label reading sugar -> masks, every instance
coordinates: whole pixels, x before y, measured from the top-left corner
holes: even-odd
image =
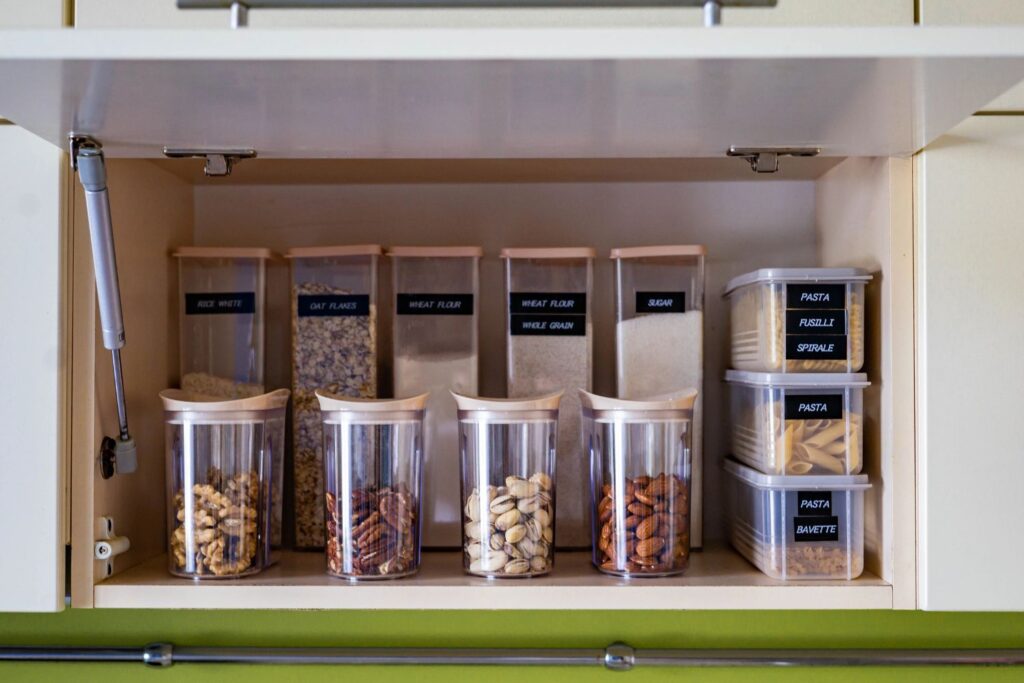
[[[582,315],[542,315],[514,314],[510,317],[510,334],[517,336],[586,336],[586,317]]]
[[[787,394],[784,403],[786,420],[799,420],[822,419],[837,420],[843,418],[843,396],[839,394],[817,395],[801,395]]]
[[[786,335],[786,358],[793,360],[842,360],[847,358],[847,335]]]
[[[803,284],[787,284],[786,305],[787,309],[846,309],[846,294],[847,288],[845,284],[832,284],[807,283]]]
[[[369,295],[297,295],[297,311],[299,317],[330,317],[353,316],[369,316]]]
[[[396,299],[396,314],[401,315],[473,315],[474,294],[468,294],[398,293]]]
[[[801,309],[786,310],[786,328],[787,334],[821,335],[826,334],[840,335],[847,333],[847,315],[845,310]]]
[[[685,292],[646,292],[636,291],[635,296],[635,308],[637,313],[685,313]]]
[[[792,539],[796,542],[812,542],[839,541],[838,516],[807,516],[793,518],[794,527]]]
[[[509,310],[511,314],[569,314],[586,315],[586,293],[521,293],[511,292],[509,296]]]
[[[238,314],[255,314],[255,292],[212,292],[210,293],[185,293],[185,315]]]
[[[797,491],[797,515],[801,516],[810,515],[832,515],[832,491]]]

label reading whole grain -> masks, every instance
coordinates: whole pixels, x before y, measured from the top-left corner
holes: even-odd
[[[569,315],[537,315],[513,314],[510,318],[510,334],[517,336],[586,336],[585,316]]]
[[[474,294],[399,293],[396,297],[396,314],[401,315],[473,315]]]
[[[812,516],[831,515],[832,511],[832,491],[797,491],[797,515],[800,516],[808,515]]]
[[[837,420],[843,418],[843,398],[842,394],[801,395],[787,394],[784,403],[786,420],[803,420],[820,419]]]
[[[512,336],[586,336],[586,315],[587,305],[585,293],[533,293],[511,292],[509,296],[509,331]]]
[[[792,360],[844,360],[847,356],[847,335],[802,335],[786,334],[786,358]]]
[[[242,314],[255,314],[255,292],[211,292],[209,293],[185,293],[185,315]]]
[[[793,534],[795,542],[812,542],[839,541],[838,516],[807,516],[793,518],[794,527]]]
[[[299,317],[330,317],[353,316],[369,316],[369,295],[297,295],[297,312]]]
[[[786,305],[787,309],[846,309],[846,296],[847,286],[842,284],[803,283],[805,284],[787,284]]]
[[[637,313],[685,313],[685,292],[646,292],[636,291],[635,296],[635,308]]]
[[[786,310],[786,329],[788,334],[821,335],[829,334],[836,335],[842,335],[847,333],[847,315],[845,310],[800,309]]]

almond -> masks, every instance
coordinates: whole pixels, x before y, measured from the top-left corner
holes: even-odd
[[[639,502],[635,502],[628,505],[627,510],[632,514],[644,517],[649,516],[653,511],[651,507],[645,504]]]
[[[638,542],[636,548],[636,555],[645,558],[650,557],[657,554],[665,547],[666,543],[664,539],[656,537],[652,537]]]
[[[657,530],[658,526],[658,519],[654,516],[645,518],[637,527],[635,531],[637,538],[641,540],[649,538],[653,536]]]

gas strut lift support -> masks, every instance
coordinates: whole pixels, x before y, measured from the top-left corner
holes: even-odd
[[[125,344],[125,337],[113,237],[105,164],[101,144],[91,137],[72,134],[69,138],[71,159],[84,191],[88,218],[101,327],[104,347],[112,352],[113,375],[119,430],[118,439],[104,437],[100,455],[101,475],[109,479],[114,473],[123,474],[135,471],[137,464],[136,446],[129,432],[120,351]]]

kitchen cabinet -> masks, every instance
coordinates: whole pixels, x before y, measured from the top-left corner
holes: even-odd
[[[51,205],[63,209],[71,251],[62,268],[70,325],[44,337],[65,345],[69,366],[51,365],[46,371],[70,380],[69,425],[72,605],[101,607],[436,608],[607,609],[914,608],[918,603],[915,449],[915,282],[913,154],[1024,77],[1024,28],[942,29],[888,28],[612,28],[567,30],[550,28],[456,30],[419,28],[180,32],[86,29],[0,33],[0,108],[57,156],[70,130],[93,135],[104,144],[128,343],[123,352],[129,417],[139,450],[139,470],[103,479],[95,463],[102,435],[116,432],[109,355],[99,343],[86,218],[77,179]],[[865,500],[865,574],[854,582],[779,582],[764,576],[725,546],[719,457],[727,452],[724,429],[705,429],[705,545],[685,577],[626,585],[593,572],[585,552],[561,549],[551,578],[496,586],[461,574],[459,553],[429,548],[419,576],[385,585],[345,586],[325,576],[320,555],[286,551],[269,571],[245,580],[197,584],[165,574],[164,427],[157,392],[177,383],[177,275],[168,253],[180,245],[262,246],[273,249],[340,243],[424,244],[480,244],[488,256],[481,266],[481,392],[497,396],[504,392],[503,303],[498,251],[501,247],[583,245],[598,249],[593,302],[596,392],[612,394],[614,313],[610,248],[696,242],[708,246],[704,423],[722,425],[728,307],[717,295],[730,277],[764,266],[854,266],[876,275],[867,292],[865,470],[874,485]],[[267,385],[289,386],[288,271],[277,265],[268,273]],[[200,161],[163,158],[163,147],[256,149],[228,177],[206,178]],[[779,174],[754,174],[745,160],[724,157],[730,145],[820,147],[817,158],[782,158]],[[107,562],[92,558],[98,525],[109,520],[131,548]],[[4,272],[6,289],[23,288],[21,274]]]
[[[70,17],[66,9],[68,4],[62,0],[35,0],[28,2],[21,0],[0,0],[0,28],[49,28],[62,26]]]

